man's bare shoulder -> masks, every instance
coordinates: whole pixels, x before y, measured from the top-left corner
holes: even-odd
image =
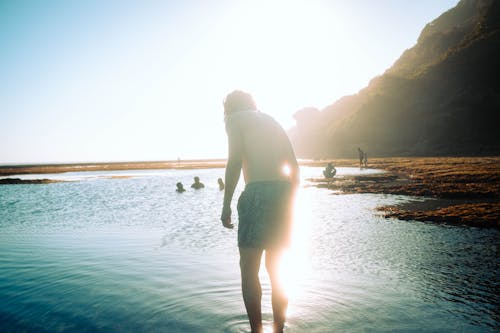
[[[235,112],[230,114],[226,116],[225,120],[226,124],[233,124],[238,122],[241,121],[242,116],[244,116],[244,111],[238,111],[240,112]]]
[[[246,111],[239,111],[229,115],[225,120],[226,126],[226,130],[230,130],[238,128],[239,130],[243,130],[246,128],[250,127],[254,124],[256,119],[258,116],[259,111],[250,110]]]
[[[242,120],[243,119],[254,116],[260,111],[251,110],[247,110],[245,111],[239,111],[229,114],[226,119],[226,123],[227,121],[234,122],[238,122]]]
[[[226,124],[233,125],[237,126],[244,125],[245,127],[253,125],[277,125],[278,123],[269,115],[260,111],[256,110],[250,110],[246,111],[242,111],[236,112],[232,114],[226,118]]]

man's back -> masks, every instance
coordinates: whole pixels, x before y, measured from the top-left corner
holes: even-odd
[[[296,159],[288,137],[282,127],[271,117],[258,111],[255,103],[250,94],[236,90],[229,94],[224,101],[224,111],[229,147],[225,176],[226,184],[221,219],[223,226],[230,229],[234,227],[231,218],[231,201],[242,170],[247,184],[238,201],[238,245],[240,253],[240,264],[243,296],[252,332],[262,332],[261,289],[259,277],[259,268],[263,252],[266,251],[266,267],[271,281],[272,291],[273,326],[275,332],[281,332],[284,327],[288,298],[279,285],[279,264],[282,252],[290,244],[292,225],[293,197],[299,181],[299,171]],[[286,166],[289,170],[289,176],[284,171]]]
[[[290,178],[284,172],[284,166],[294,167],[296,163],[295,157],[290,142],[283,128],[270,116],[261,112],[253,110],[248,111],[240,111],[230,115],[226,121],[227,131],[233,131],[233,135],[239,136],[241,140],[241,151],[244,175],[246,183],[261,181],[278,180],[286,180]]]

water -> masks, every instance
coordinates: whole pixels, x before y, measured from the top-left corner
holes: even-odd
[[[0,187],[0,332],[248,332],[249,328],[240,292],[236,230],[223,229],[218,221],[223,195],[218,189],[216,179],[223,176],[224,169],[205,169],[74,173],[25,177],[63,179],[71,182],[42,185],[13,185]],[[412,200],[406,197],[383,195],[333,195],[329,190],[313,188],[304,180],[297,199],[294,245],[284,265],[290,298],[287,332],[496,332],[499,328],[499,273],[498,248],[500,236],[498,230],[455,227],[384,219],[373,210],[377,206]],[[264,323],[269,331],[272,321],[268,278],[262,266]],[[189,188],[196,174],[207,187],[199,192]],[[320,168],[302,168],[303,178],[321,175]],[[181,194],[175,193],[175,184],[181,180],[188,190]],[[338,174],[359,173],[358,169],[338,168]],[[240,183],[235,198],[243,190]]]

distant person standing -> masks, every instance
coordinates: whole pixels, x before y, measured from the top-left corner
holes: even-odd
[[[364,156],[364,153],[359,147],[357,148],[359,157],[359,163],[361,169],[363,165]]]
[[[367,167],[367,163],[368,159],[367,152],[364,152],[363,155],[363,164],[365,168]]]
[[[223,181],[222,178],[218,178],[218,182],[219,188],[220,191],[224,190],[225,186]]]
[[[234,228],[231,218],[231,201],[242,169],[246,186],[239,199],[237,207],[239,219],[238,232],[238,240],[243,298],[252,332],[263,332],[261,306],[262,293],[259,277],[260,262],[264,251],[267,271],[270,277],[272,292],[272,303],[274,322],[274,332],[283,332],[288,302],[288,298],[279,280],[279,265],[284,250],[289,244],[291,236],[291,223],[294,194],[299,182],[299,170],[293,149],[284,130],[272,117],[257,110],[255,103],[251,95],[241,91],[234,91],[227,96],[224,102],[225,123],[229,146],[229,154],[225,174],[225,191],[221,219],[223,226],[230,229]],[[288,167],[289,173],[284,172]]]
[[[201,184],[199,177],[195,176],[197,177],[194,177],[194,182],[191,186],[191,188],[198,189],[204,188],[205,186],[202,182]]]

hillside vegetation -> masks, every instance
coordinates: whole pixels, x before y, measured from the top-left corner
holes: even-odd
[[[382,75],[373,79],[368,86],[355,95],[347,96],[322,110],[310,109],[299,110],[295,115],[297,126],[288,131],[299,158],[330,158],[355,157],[359,146],[371,156],[457,156],[500,155],[500,136],[498,128],[500,123],[500,2],[492,0],[462,0],[457,5],[424,27],[415,46],[403,52],[400,58]]]

